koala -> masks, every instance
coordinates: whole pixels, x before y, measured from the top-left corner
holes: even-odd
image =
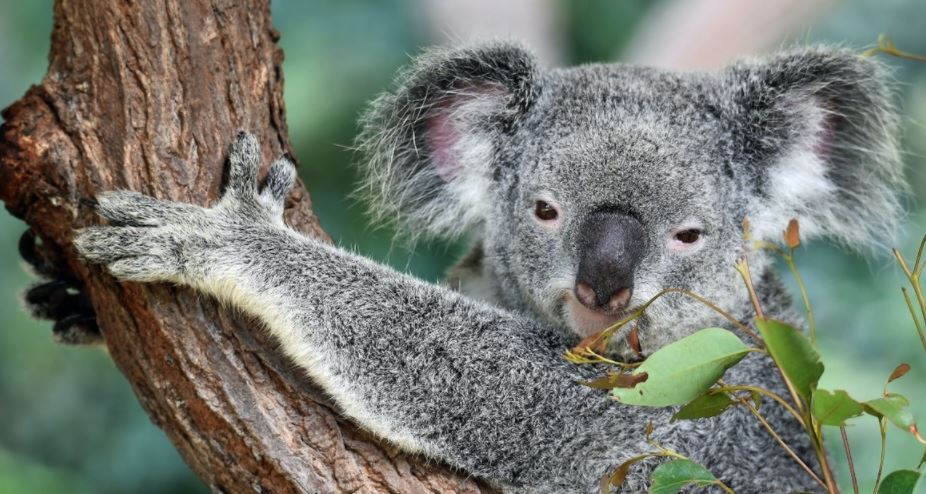
[[[884,65],[841,48],[805,47],[735,63],[715,73],[677,72],[614,63],[546,70],[518,43],[491,42],[425,52],[398,76],[395,88],[374,100],[363,117],[357,144],[367,176],[361,190],[370,200],[375,220],[392,222],[409,238],[470,236],[473,247],[442,285],[430,284],[295,232],[282,221],[283,202],[296,176],[292,165],[283,157],[272,165],[264,187],[258,187],[259,143],[244,132],[230,145],[228,190],[212,207],[163,201],[128,190],[97,196],[97,212],[111,223],[75,231],[74,245],[82,258],[127,281],[176,283],[217,297],[257,317],[280,342],[283,351],[332,397],[349,418],[405,451],[440,460],[513,493],[598,492],[600,479],[624,460],[653,450],[643,431],[653,423],[652,440],[700,462],[739,493],[814,492],[822,490],[747,412],[738,408],[711,419],[671,422],[675,408],[625,406],[578,382],[602,375],[601,367],[572,365],[562,357],[568,346],[617,322],[666,287],[681,288],[703,295],[745,322],[755,314],[733,264],[747,255],[766,316],[798,320],[766,253],[744,241],[744,217],[754,240],[776,241],[790,218],[799,218],[804,238],[825,237],[861,250],[890,238],[900,218],[905,185],[898,143],[898,118]],[[710,309],[678,293],[657,299],[636,322],[637,345],[618,332],[609,351],[636,360],[703,327],[731,325]],[[783,383],[768,358],[753,354],[726,373],[727,382],[758,385],[786,394]],[[798,423],[772,402],[761,407],[769,423],[819,475],[819,465]],[[644,491],[656,460],[635,465],[622,488],[629,493]]]

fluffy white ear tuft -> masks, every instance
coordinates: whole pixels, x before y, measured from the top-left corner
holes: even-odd
[[[768,198],[753,205],[749,215],[752,225],[752,232],[755,238],[768,241],[779,240],[782,232],[790,219],[801,218],[801,231],[806,238],[824,233],[825,229],[820,225],[829,223],[836,226],[840,223],[833,212],[826,211],[834,206],[837,200],[837,187],[827,175],[827,141],[831,139],[831,130],[826,122],[827,116],[819,107],[807,105],[807,130],[768,168],[765,185]],[[814,211],[813,215],[806,214],[808,210]]]
[[[371,211],[377,219],[396,224],[408,235],[456,236],[482,221],[491,199],[494,171],[499,164],[495,155],[499,145],[521,121],[539,93],[539,72],[532,56],[519,46],[505,43],[491,43],[454,50],[434,50],[420,56],[411,68],[399,75],[397,92],[384,94],[374,102],[361,121],[362,127],[356,146],[364,154],[366,165],[365,195],[371,204]]]
[[[742,174],[745,178],[744,188],[750,190],[748,213],[754,236],[758,239],[778,241],[790,218],[799,219],[804,237],[828,236],[848,246],[859,248],[879,246],[892,241],[903,218],[902,196],[907,190],[899,144],[899,118],[888,83],[889,77],[885,67],[879,62],[842,49],[815,47],[786,52],[766,59],[742,62],[731,67],[728,72],[732,77],[727,82],[735,101],[735,135],[746,163]]]
[[[441,214],[443,209],[426,213],[430,218],[429,227],[435,232],[451,232],[461,230],[479,221],[486,213],[490,198],[488,194],[491,189],[491,172],[495,159],[495,142],[499,137],[491,122],[493,116],[503,112],[510,95],[502,85],[486,83],[460,89],[438,103],[424,118],[422,133],[424,138],[426,159],[430,159],[434,172],[445,185],[447,195],[453,198],[463,206],[453,215]]]

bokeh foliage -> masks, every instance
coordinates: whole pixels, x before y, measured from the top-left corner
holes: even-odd
[[[143,414],[127,384],[101,350],[64,348],[51,343],[49,325],[28,320],[15,298],[30,281],[16,255],[16,241],[25,226],[4,211],[0,215],[0,408],[0,492],[45,493],[206,492],[164,437]],[[461,250],[461,245],[421,244],[412,251],[392,238],[391,231],[368,228],[362,206],[349,197],[357,176],[349,149],[363,103],[390,85],[395,70],[422,46],[432,43],[441,33],[427,24],[420,1],[334,0],[273,0],[273,12],[285,53],[286,98],[290,134],[323,226],[341,245],[434,281]],[[898,288],[904,282],[887,255],[870,260],[822,243],[801,251],[797,259],[814,302],[820,347],[828,366],[820,386],[858,391],[876,388],[899,361],[910,361],[914,370],[895,389],[922,403],[926,366]],[[841,4],[814,25],[794,35],[791,41],[844,41],[859,48],[872,43],[880,32],[889,32],[900,48],[926,54],[925,7],[920,0],[859,0]],[[51,0],[0,0],[0,107],[11,103],[44,74],[51,26]],[[653,1],[559,0],[555,5],[562,20],[569,63],[613,59]],[[926,185],[926,97],[926,66],[892,59],[907,118],[905,138],[913,190],[911,223],[898,243],[908,253],[926,229],[926,210],[922,207]],[[876,427],[861,427],[851,433],[857,465],[876,465],[879,439]],[[912,456],[917,447],[910,438],[896,433],[891,439],[889,452],[887,470],[915,467],[891,459]],[[861,487],[870,491],[875,472],[859,468]],[[838,475],[849,485],[843,459],[837,454]],[[834,434],[831,451],[840,452],[839,436]]]

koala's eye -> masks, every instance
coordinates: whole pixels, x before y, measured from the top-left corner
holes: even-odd
[[[555,207],[546,201],[538,200],[535,204],[535,208],[534,213],[537,218],[543,221],[552,221],[558,219],[559,213]]]
[[[701,230],[697,229],[687,229],[675,233],[674,238],[677,241],[684,244],[692,244],[696,242],[700,239],[701,234]]]
[[[699,251],[705,244],[703,233],[702,225],[692,226],[693,221],[686,225],[669,232],[667,240],[667,247],[669,250],[679,254],[690,254]]]

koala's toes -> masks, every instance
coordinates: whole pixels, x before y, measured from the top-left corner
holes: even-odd
[[[229,171],[227,189],[229,193],[241,197],[248,197],[257,194],[257,179],[260,163],[260,147],[256,137],[246,132],[240,132],[231,146],[229,154]]]
[[[56,265],[38,253],[38,244],[40,240],[32,230],[28,229],[22,235],[18,243],[18,249],[21,257],[32,269],[37,275],[45,277],[54,278],[59,277],[60,271]]]
[[[115,225],[142,226],[157,226],[173,221],[181,220],[201,209],[195,205],[162,201],[143,194],[132,191],[113,191],[100,194],[96,199],[96,208],[98,213]]]
[[[53,334],[56,341],[66,344],[95,344],[101,342],[102,337],[96,322],[96,316],[88,298],[80,285],[70,279],[59,279],[34,285],[25,292],[23,299],[28,311],[36,318],[54,321]]]
[[[294,165],[285,157],[280,157],[271,166],[263,189],[260,195],[261,200],[267,205],[275,210],[282,210],[282,207],[292,188],[295,183],[297,175]]]
[[[55,341],[67,344],[96,344],[103,340],[96,322],[95,312],[80,282],[64,267],[60,267],[46,257],[48,253],[40,248],[40,240],[31,230],[27,230],[22,236],[19,243],[19,250],[23,259],[31,265],[39,276],[46,278],[46,280],[32,285],[24,292],[21,299],[27,311],[35,318],[54,321],[53,334]]]
[[[54,320],[78,312],[93,311],[79,286],[70,280],[58,279],[51,281],[38,283],[26,290],[23,299],[28,309],[34,317]]]
[[[103,338],[96,319],[95,315],[89,314],[73,314],[55,322],[53,329],[53,336],[56,342],[69,345],[94,345],[103,343]]]
[[[101,264],[107,264],[126,257],[164,255],[170,250],[169,240],[165,239],[156,229],[133,227],[90,227],[76,231],[74,244],[81,257],[88,261]]]

